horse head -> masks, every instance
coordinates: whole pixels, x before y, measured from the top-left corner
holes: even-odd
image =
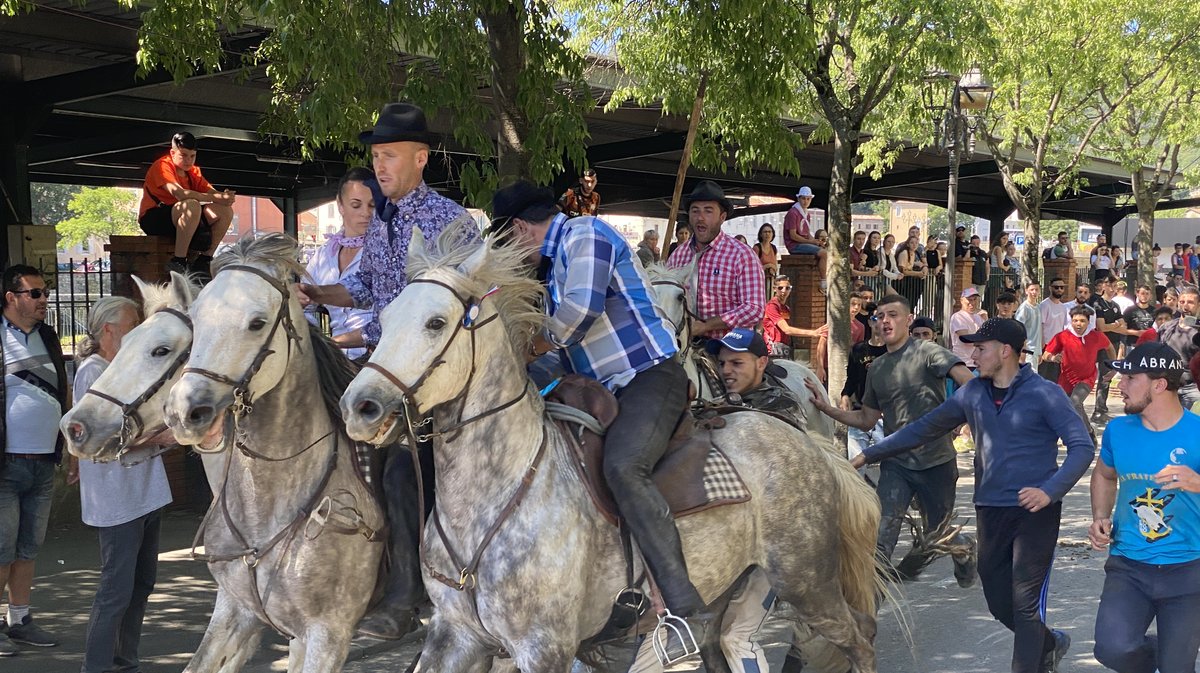
[[[308,346],[308,330],[295,327],[307,325],[290,283],[293,276],[304,274],[297,260],[297,242],[287,235],[272,233],[252,239],[243,239],[214,262],[214,279],[201,291],[189,309],[194,325],[193,347],[181,377],[172,389],[166,404],[166,421],[181,443],[207,447],[216,444],[222,434],[226,412],[231,412],[235,420],[250,412],[255,401],[279,385],[285,376],[292,353]]]
[[[79,458],[105,462],[118,458],[124,451],[164,429],[163,406],[171,388],[181,375],[181,367],[192,345],[192,328],[186,312],[200,287],[180,274],[172,272],[170,283],[159,286],[149,285],[133,276],[142,297],[146,319],[122,338],[120,348],[110,365],[94,383],[87,393],[61,420],[60,426],[70,452]]]
[[[426,249],[422,232],[414,231],[408,257],[409,284],[380,315],[382,337],[370,360],[344,393],[339,407],[351,438],[381,445],[393,441],[399,431],[398,420],[416,421],[451,402],[459,402],[459,412],[468,403],[465,399],[480,370],[492,371],[510,361],[515,373],[524,365],[520,357],[526,350],[535,325],[540,325],[541,314],[536,311],[534,300],[540,293],[540,286],[528,276],[524,261],[527,251],[496,245],[495,238],[484,243],[462,244],[464,223],[446,228],[431,251]]]
[[[695,261],[683,267],[672,269],[656,263],[649,266],[647,270],[655,296],[655,302],[662,312],[663,316],[672,327],[678,347],[682,350],[691,338],[691,319],[695,314]]]

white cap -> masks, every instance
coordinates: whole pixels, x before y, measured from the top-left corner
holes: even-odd
[[[799,187],[799,190],[796,195],[796,198],[811,197],[815,196],[810,187],[806,186]]]

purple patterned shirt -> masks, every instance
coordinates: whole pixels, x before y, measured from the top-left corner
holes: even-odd
[[[369,226],[361,258],[359,272],[344,279],[342,283],[349,292],[357,308],[372,309],[373,317],[363,328],[363,340],[370,345],[378,344],[381,333],[379,318],[381,311],[399,295],[406,285],[406,264],[413,227],[417,226],[422,232],[427,246],[432,247],[441,233],[455,219],[466,214],[465,209],[457,203],[438,194],[422,182],[418,187],[395,203],[396,212],[388,222],[383,222],[375,213]],[[477,227],[471,226],[463,243],[476,241],[480,239]]]

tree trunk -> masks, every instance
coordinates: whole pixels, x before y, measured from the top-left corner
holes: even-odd
[[[827,255],[827,316],[829,328],[829,353],[826,359],[830,395],[835,398],[845,383],[850,341],[850,326],[849,299],[851,290],[849,257],[848,253],[851,243],[851,201],[854,159],[857,153],[858,135],[846,119],[834,121],[834,144],[826,227],[830,237]]]
[[[694,142],[703,107],[709,73],[705,72],[701,76],[691,115],[689,119],[689,125],[678,169],[669,212],[661,246],[661,258],[665,263],[669,254],[670,243],[673,239],[681,201],[683,187],[690,164]]]
[[[1155,210],[1157,195],[1155,185],[1147,183],[1140,171],[1136,171],[1131,174],[1132,180],[1132,188],[1138,212],[1139,221],[1138,232],[1134,238],[1133,244],[1137,249],[1137,281],[1139,285],[1146,285],[1154,289],[1157,260],[1152,251],[1154,236]]]
[[[524,71],[526,62],[521,17],[515,4],[506,4],[492,11],[482,11],[479,17],[487,36],[488,46],[492,61],[491,68],[492,102],[497,122],[497,169],[501,185],[522,178],[529,179],[530,156],[524,142],[529,130],[528,121],[518,102],[520,72]]]
[[[1025,239],[1025,260],[1022,268],[1024,276],[1022,285],[1035,281],[1040,284],[1045,285],[1041,277],[1041,260],[1040,217],[1032,213],[1028,213],[1023,219],[1023,224]],[[1044,287],[1042,292],[1048,292]]]

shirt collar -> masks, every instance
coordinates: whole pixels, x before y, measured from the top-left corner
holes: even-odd
[[[730,242],[734,242],[733,238],[723,231],[722,231],[706,246],[710,249],[718,250],[726,246]],[[698,242],[694,236],[689,239],[689,243],[693,252],[699,255]]]
[[[545,257],[554,257],[558,249],[561,237],[565,230],[563,225],[567,219],[566,214],[560,213],[552,219],[551,223],[541,247],[541,254]]]
[[[413,208],[419,203],[425,200],[431,190],[423,180],[422,182],[411,191],[393,202],[399,208]]]
[[[19,332],[26,336],[32,335],[33,333],[37,332],[42,322],[36,322],[33,326],[30,331],[27,332],[11,321],[5,316],[3,319],[6,326]]]

